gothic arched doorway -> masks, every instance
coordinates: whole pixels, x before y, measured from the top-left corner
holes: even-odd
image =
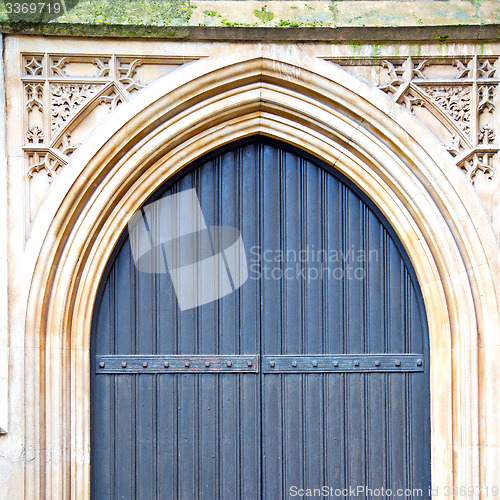
[[[307,155],[284,144],[256,137],[210,154],[166,183],[146,204],[142,216],[149,232],[165,224],[164,212],[146,209],[158,200],[194,190],[210,236],[214,256],[226,247],[215,227],[234,227],[241,233],[247,276],[224,261],[231,290],[219,299],[182,309],[178,286],[163,244],[155,258],[165,258],[164,272],[145,272],[134,258],[134,245],[141,245],[124,234],[103,277],[94,312],[92,339],[91,452],[93,498],[252,499],[290,498],[301,489],[327,488],[333,497],[346,488],[360,488],[358,498],[386,498],[388,489],[402,498],[426,498],[430,484],[430,437],[428,336],[421,292],[408,259],[389,224],[364,195],[336,172]],[[175,218],[185,220],[186,214],[181,212]],[[201,256],[197,246],[191,257]],[[220,277],[214,288],[224,287]]]

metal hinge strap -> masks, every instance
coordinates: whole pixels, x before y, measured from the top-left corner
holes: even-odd
[[[255,355],[97,355],[96,360],[96,374],[130,374],[177,373],[259,373],[259,356]]]
[[[262,370],[264,374],[283,373],[322,373],[351,372],[424,372],[424,354],[340,354],[338,355],[270,355],[262,356]]]
[[[100,374],[139,373],[259,373],[259,355],[98,355],[96,359],[96,373]],[[424,372],[424,354],[349,354],[327,355],[298,355],[270,355],[262,356],[262,370],[263,374],[296,373],[399,372]]]

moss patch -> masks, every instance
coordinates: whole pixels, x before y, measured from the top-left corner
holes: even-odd
[[[267,9],[267,5],[265,5],[259,10],[254,10],[254,15],[263,22],[265,23],[270,21],[274,18],[274,14]]]
[[[193,7],[188,0],[82,0],[66,14],[58,17],[50,22],[73,24],[92,24],[139,25],[152,26],[187,25],[191,16]],[[0,20],[8,21],[4,2],[0,2]]]

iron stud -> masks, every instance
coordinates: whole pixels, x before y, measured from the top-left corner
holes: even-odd
[[[169,367],[169,362],[167,361],[164,362],[164,367],[167,368]]]
[[[99,365],[100,368],[104,368],[105,367],[105,363],[104,362],[100,362]]]
[[[379,362],[381,361],[375,361],[375,366],[379,367],[381,363]]]
[[[313,368],[314,367],[317,367],[318,365],[318,363],[315,359],[312,363]]]
[[[420,359],[418,359],[417,362],[417,366],[421,366],[423,365],[423,361]]]
[[[354,361],[354,366],[359,367],[360,364],[359,361],[355,360],[357,361]]]
[[[232,362],[231,361],[227,361],[227,367],[232,367]]]
[[[401,366],[401,362],[400,360],[396,360],[395,362],[395,366],[399,367]]]
[[[127,363],[126,362],[122,362],[121,364],[122,368],[126,368],[127,367]]]
[[[210,362],[208,361],[205,362],[205,367],[210,367]]]
[[[270,362],[270,367],[274,368],[275,366],[275,362],[273,361]]]
[[[248,361],[247,365],[249,366],[247,367],[251,367],[252,365],[252,361]]]
[[[333,367],[338,367],[339,365],[338,361],[334,361],[333,365],[335,366]]]
[[[186,368],[190,366],[190,362],[188,361],[186,361],[184,365],[185,365]]]
[[[297,361],[293,361],[292,364],[293,367],[297,367]]]
[[[143,367],[146,368],[148,367],[148,362],[143,362]]]

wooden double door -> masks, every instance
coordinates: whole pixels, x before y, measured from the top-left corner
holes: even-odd
[[[232,292],[193,308],[181,309],[168,263],[164,272],[146,272],[138,268],[131,233],[124,234],[103,277],[94,313],[92,341],[91,448],[92,497],[96,499],[249,500],[279,500],[321,493],[326,498],[429,498],[430,466],[429,365],[426,319],[421,293],[409,260],[390,226],[370,201],[345,179],[319,161],[283,144],[256,137],[209,155],[164,185],[147,204],[194,189],[207,226],[236,228],[241,236],[247,274],[232,286]],[[166,224],[159,211],[151,225]]]

